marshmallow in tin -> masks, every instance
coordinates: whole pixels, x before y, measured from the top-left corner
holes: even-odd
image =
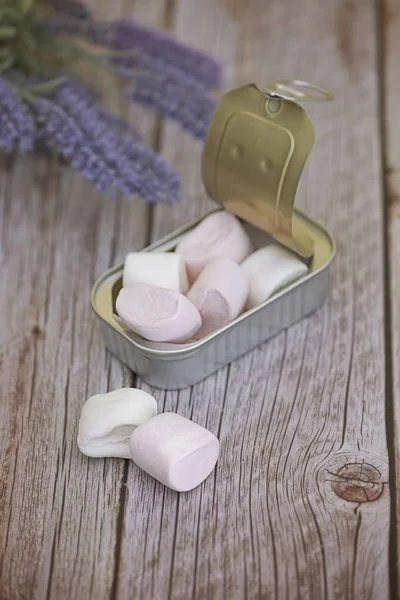
[[[241,263],[252,251],[253,247],[250,238],[236,217],[225,211],[219,211],[208,216],[179,242],[176,248],[176,252],[184,257],[190,281],[194,282],[208,263],[218,258],[227,258],[237,263]]]
[[[132,460],[142,469],[154,478],[169,488],[181,492],[188,491],[200,485],[210,474],[214,468],[219,454],[219,442],[215,435],[203,427],[175,413],[162,413],[142,425],[133,431],[130,441],[130,452]]]
[[[246,275],[249,281],[250,288],[248,300],[246,306],[248,309],[260,305],[278,291],[306,274],[308,270],[306,265],[290,251],[282,247],[275,244],[271,244],[260,249],[252,254],[241,264],[241,268]]]
[[[82,409],[79,425],[78,440],[78,446],[82,453],[91,457],[109,457],[130,458],[129,442],[132,432],[138,427],[157,414],[157,404],[155,398],[142,390],[130,388],[122,388],[107,393],[94,395],[87,400]]]
[[[144,283],[168,289],[185,294],[189,290],[189,285],[185,262],[183,256],[172,252],[132,252],[126,256],[123,273],[123,286],[126,287],[135,283]]]
[[[200,329],[202,321],[198,310],[184,295],[174,291],[142,283],[135,283],[121,289],[116,300],[116,311],[127,327],[145,339],[155,342],[168,342],[179,343],[184,342],[190,338]]]
[[[230,322],[240,314],[245,306],[249,291],[249,285],[247,277],[239,265],[230,259],[218,259],[208,263],[188,293],[188,298],[196,307],[199,311],[202,319],[202,327],[195,335],[195,339],[200,339]]]

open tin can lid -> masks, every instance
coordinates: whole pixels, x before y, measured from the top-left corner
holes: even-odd
[[[313,256],[313,244],[305,226],[293,219],[295,195],[303,169],[314,143],[314,128],[305,111],[299,102],[307,100],[330,100],[334,97],[328,90],[303,81],[278,81],[261,89],[252,83],[230,91],[222,97],[215,111],[208,130],[202,157],[202,179],[207,192],[212,199],[221,204],[230,212],[272,235],[276,240],[306,259]]]

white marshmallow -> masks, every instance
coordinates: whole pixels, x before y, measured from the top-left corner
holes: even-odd
[[[174,291],[142,283],[137,283],[121,289],[116,300],[116,310],[123,322],[133,331],[148,340],[156,342],[183,342],[192,337],[201,326],[201,317],[197,309],[185,296]]]
[[[134,429],[153,417],[157,414],[157,404],[155,398],[142,390],[130,388],[122,388],[111,392],[92,396],[87,400],[82,409],[79,425],[78,440],[78,447],[83,454],[92,457],[111,457],[130,458],[129,439]]]
[[[249,290],[249,285],[247,277],[239,265],[231,260],[227,259],[217,259],[207,265],[188,293],[188,298],[196,307],[199,311],[202,319],[202,327],[195,335],[195,339],[200,339],[235,319],[242,311],[246,302]]]
[[[190,281],[194,283],[207,263],[218,258],[228,258],[240,264],[253,250],[251,240],[238,220],[228,212],[220,211],[208,216],[194,229],[185,236],[177,246],[176,253],[182,254],[185,260]]]
[[[185,294],[189,289],[189,285],[185,262],[183,256],[172,252],[132,252],[126,256],[123,273],[123,286],[125,287],[135,283],[145,283],[183,293]]]
[[[137,428],[132,434],[130,441],[131,458],[138,466],[163,484],[176,491],[188,491],[196,487],[204,481],[214,468],[219,454],[219,442],[215,435],[206,429],[179,415],[172,413],[162,413]]]
[[[292,253],[284,248],[277,245],[273,244],[262,248],[253,253],[242,263],[241,268],[247,276],[250,284],[250,290],[246,308],[252,308],[261,304],[282,288],[290,284],[308,272],[307,266]]]

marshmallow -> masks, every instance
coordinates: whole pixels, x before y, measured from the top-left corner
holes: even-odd
[[[134,429],[153,417],[157,414],[157,404],[155,398],[142,390],[129,388],[122,388],[108,393],[95,395],[89,398],[83,406],[79,423],[78,446],[82,453],[91,457],[111,457],[130,458],[129,439]]]
[[[269,245],[258,250],[252,254],[242,263],[241,268],[247,276],[250,284],[250,290],[246,308],[252,308],[262,303],[279,290],[307,273],[307,266],[292,253],[280,246],[276,245]]]
[[[127,255],[124,266],[123,275],[123,286],[125,287],[135,283],[145,283],[183,293],[188,291],[189,285],[184,258],[180,255],[172,252],[132,252]]]
[[[219,328],[229,323],[240,314],[244,307],[248,296],[249,286],[247,276],[238,264],[228,259],[217,259],[207,265],[188,293],[188,298],[196,307],[199,311],[202,319],[202,326],[195,336],[196,339],[200,339]]]
[[[201,317],[196,307],[184,296],[178,292],[142,283],[137,283],[121,289],[116,300],[116,310],[123,322],[133,331],[148,340],[158,342],[183,342],[192,337],[201,326]]]
[[[177,245],[176,252],[183,255],[191,282],[195,281],[202,271],[206,264],[217,258],[228,258],[240,264],[252,251],[253,249],[250,239],[240,223],[232,214],[223,211],[212,214],[205,218],[198,226],[185,236],[181,242]]]
[[[208,476],[214,468],[219,454],[219,442],[215,435],[206,429],[179,415],[172,413],[162,413],[136,429],[130,439],[130,451],[132,460],[142,469],[166,486],[180,492],[190,490],[201,484]]]

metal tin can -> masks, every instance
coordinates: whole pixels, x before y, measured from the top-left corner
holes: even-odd
[[[106,345],[110,351],[135,372],[148,384],[162,389],[181,389],[194,384],[236,359],[312,312],[322,304],[327,294],[329,266],[335,254],[335,242],[332,235],[325,227],[293,207],[297,185],[314,140],[314,130],[305,112],[296,100],[312,97],[303,91],[314,87],[303,82],[279,82],[264,91],[251,84],[234,90],[225,95],[217,106],[208,131],[202,158],[202,175],[208,195],[240,219],[256,248],[278,241],[307,262],[309,269],[308,274],[258,306],[244,313],[224,327],[196,342],[184,344],[158,343],[146,341],[129,330],[121,321],[115,311],[115,302],[122,285],[123,263],[112,268],[98,279],[92,290],[92,306],[100,320]],[[201,217],[146,248],[142,252],[172,251],[183,237],[201,221]],[[325,93],[324,99],[331,99],[331,94],[315,86],[319,96]]]
[[[308,274],[259,306],[241,315],[228,325],[199,341],[184,345],[147,342],[127,329],[119,319],[115,311],[115,301],[122,284],[123,263],[105,272],[96,282],[92,291],[92,306],[100,321],[107,348],[146,382],[154,387],[166,389],[181,389],[194,384],[231,362],[317,309],[324,301],[328,288],[328,268],[335,254],[335,242],[330,232],[324,227],[299,211],[295,211],[295,218],[301,220],[308,230],[314,242],[314,254]],[[183,236],[202,220],[198,219],[143,250],[144,252],[159,251],[172,251]],[[260,247],[273,241],[269,235],[248,224],[244,224],[255,246]]]

